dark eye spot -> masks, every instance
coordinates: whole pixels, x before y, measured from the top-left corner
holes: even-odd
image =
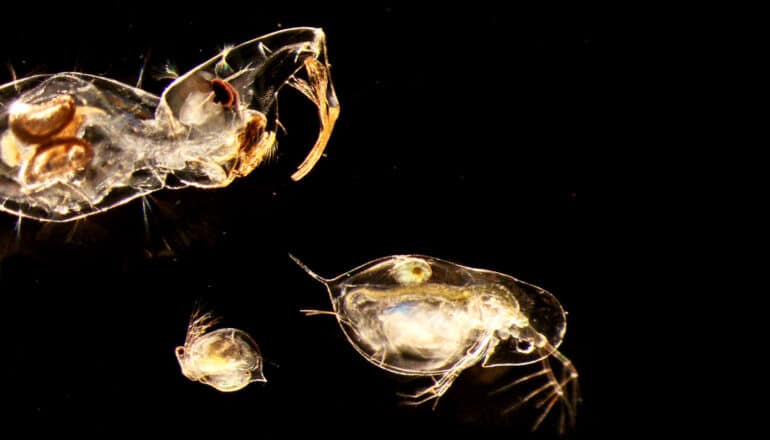
[[[525,340],[521,340],[517,342],[516,347],[517,351],[524,353],[528,353],[532,351],[533,350],[533,346],[531,341]]]
[[[210,81],[211,86],[214,94],[214,102],[222,105],[225,107],[230,107],[236,104],[239,98],[238,93],[229,83],[221,79],[217,78]]]
[[[414,267],[412,270],[412,273],[417,276],[419,276],[423,274],[423,272],[422,268],[418,267]]]

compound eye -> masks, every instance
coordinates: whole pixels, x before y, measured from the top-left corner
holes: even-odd
[[[535,345],[531,342],[533,341],[525,340],[521,340],[516,343],[516,350],[521,353],[528,354],[533,352],[535,348]]]
[[[239,99],[238,93],[228,82],[218,78],[216,78],[210,81],[214,97],[213,101],[225,107],[231,107],[237,104]]]

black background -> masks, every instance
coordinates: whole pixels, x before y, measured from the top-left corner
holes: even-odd
[[[357,6],[210,2],[204,5],[109,1],[98,3],[17,4],[6,12],[0,36],[0,56],[20,75],[74,70],[102,75],[133,84],[146,60],[145,88],[159,94],[164,84],[151,76],[168,60],[183,72],[214,55],[219,49],[281,28],[316,25],[326,30],[333,78],[343,111],[324,157],[305,179],[295,184],[287,177],[304,156],[315,132],[313,114],[289,92],[281,110],[287,129],[276,160],[224,189],[156,192],[146,232],[139,201],[76,224],[42,225],[25,219],[18,235],[11,215],[0,218],[0,293],[3,299],[3,399],[11,426],[113,436],[123,432],[220,433],[266,438],[310,435],[474,438],[495,435],[526,437],[532,414],[515,412],[508,421],[496,415],[495,407],[463,395],[474,387],[473,372],[446,395],[436,410],[400,406],[396,394],[413,386],[367,363],[349,346],[333,318],[301,316],[299,308],[329,308],[325,289],[300,271],[286,256],[292,252],[321,275],[333,276],[380,256],[404,253],[424,254],[507,273],[552,291],[569,312],[568,332],[562,349],[580,371],[583,396],[575,438],[595,438],[599,433],[617,435],[656,424],[660,414],[646,405],[645,378],[629,371],[645,355],[643,346],[627,347],[629,335],[638,333],[636,302],[630,292],[639,281],[624,276],[638,246],[653,234],[636,215],[655,215],[626,210],[633,190],[626,186],[644,165],[644,132],[625,130],[628,120],[647,110],[636,106],[651,68],[633,62],[638,46],[626,46],[623,19],[605,20],[606,13],[588,8],[531,10],[476,4],[467,8],[440,6],[419,8],[396,4]],[[223,324],[250,332],[262,347],[269,382],[226,395],[182,377],[172,351],[183,342],[189,312],[199,299],[224,318]],[[549,419],[535,437],[555,437],[554,419]]]

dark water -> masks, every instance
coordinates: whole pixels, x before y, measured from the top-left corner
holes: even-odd
[[[139,201],[71,227],[24,222],[17,240],[12,217],[1,217],[3,254],[0,269],[4,339],[2,344],[3,400],[9,403],[8,419],[32,431],[45,428],[109,437],[125,431],[215,432],[261,438],[332,434],[341,439],[390,434],[408,438],[481,438],[491,435],[525,439],[533,414],[525,411],[500,418],[493,401],[474,394],[473,371],[449,392],[436,410],[400,406],[396,391],[409,391],[415,386],[367,363],[349,346],[331,316],[303,317],[299,308],[328,309],[327,293],[288,259],[291,252],[322,275],[333,276],[379,256],[403,253],[426,254],[471,266],[508,273],[552,291],[570,313],[564,351],[581,373],[583,396],[575,438],[593,438],[598,433],[621,433],[632,427],[621,418],[643,405],[633,398],[639,383],[622,375],[624,342],[617,311],[629,308],[616,270],[624,264],[619,250],[637,238],[615,207],[625,194],[612,182],[632,164],[618,156],[618,115],[610,103],[633,86],[616,79],[617,44],[591,11],[528,11],[479,6],[473,9],[416,9],[393,5],[339,7],[216,3],[160,8],[149,2],[103,2],[93,6],[41,7],[19,3],[6,17],[0,52],[20,76],[73,69],[134,83],[146,57],[148,73],[170,60],[183,71],[214,55],[221,47],[292,25],[324,27],[342,113],[325,156],[306,179],[294,184],[287,177],[303,157],[316,125],[302,126],[302,112],[282,103],[289,133],[281,142],[277,159],[224,189],[156,192],[146,231]],[[262,347],[269,382],[225,395],[181,376],[172,350],[183,342],[188,316],[196,300],[202,300],[224,318],[223,324],[249,331]],[[555,437],[554,419],[548,419],[536,437]],[[144,85],[157,94],[163,85],[148,75]]]

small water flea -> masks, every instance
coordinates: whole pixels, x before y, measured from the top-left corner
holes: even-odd
[[[196,309],[191,316],[184,345],[176,348],[175,353],[183,374],[188,379],[206,384],[222,392],[230,392],[240,390],[252,382],[267,382],[262,370],[263,362],[259,346],[249,334],[241,330],[233,328],[223,328],[208,332],[209,328],[217,323],[218,319],[209,312],[201,314],[200,310]]]

